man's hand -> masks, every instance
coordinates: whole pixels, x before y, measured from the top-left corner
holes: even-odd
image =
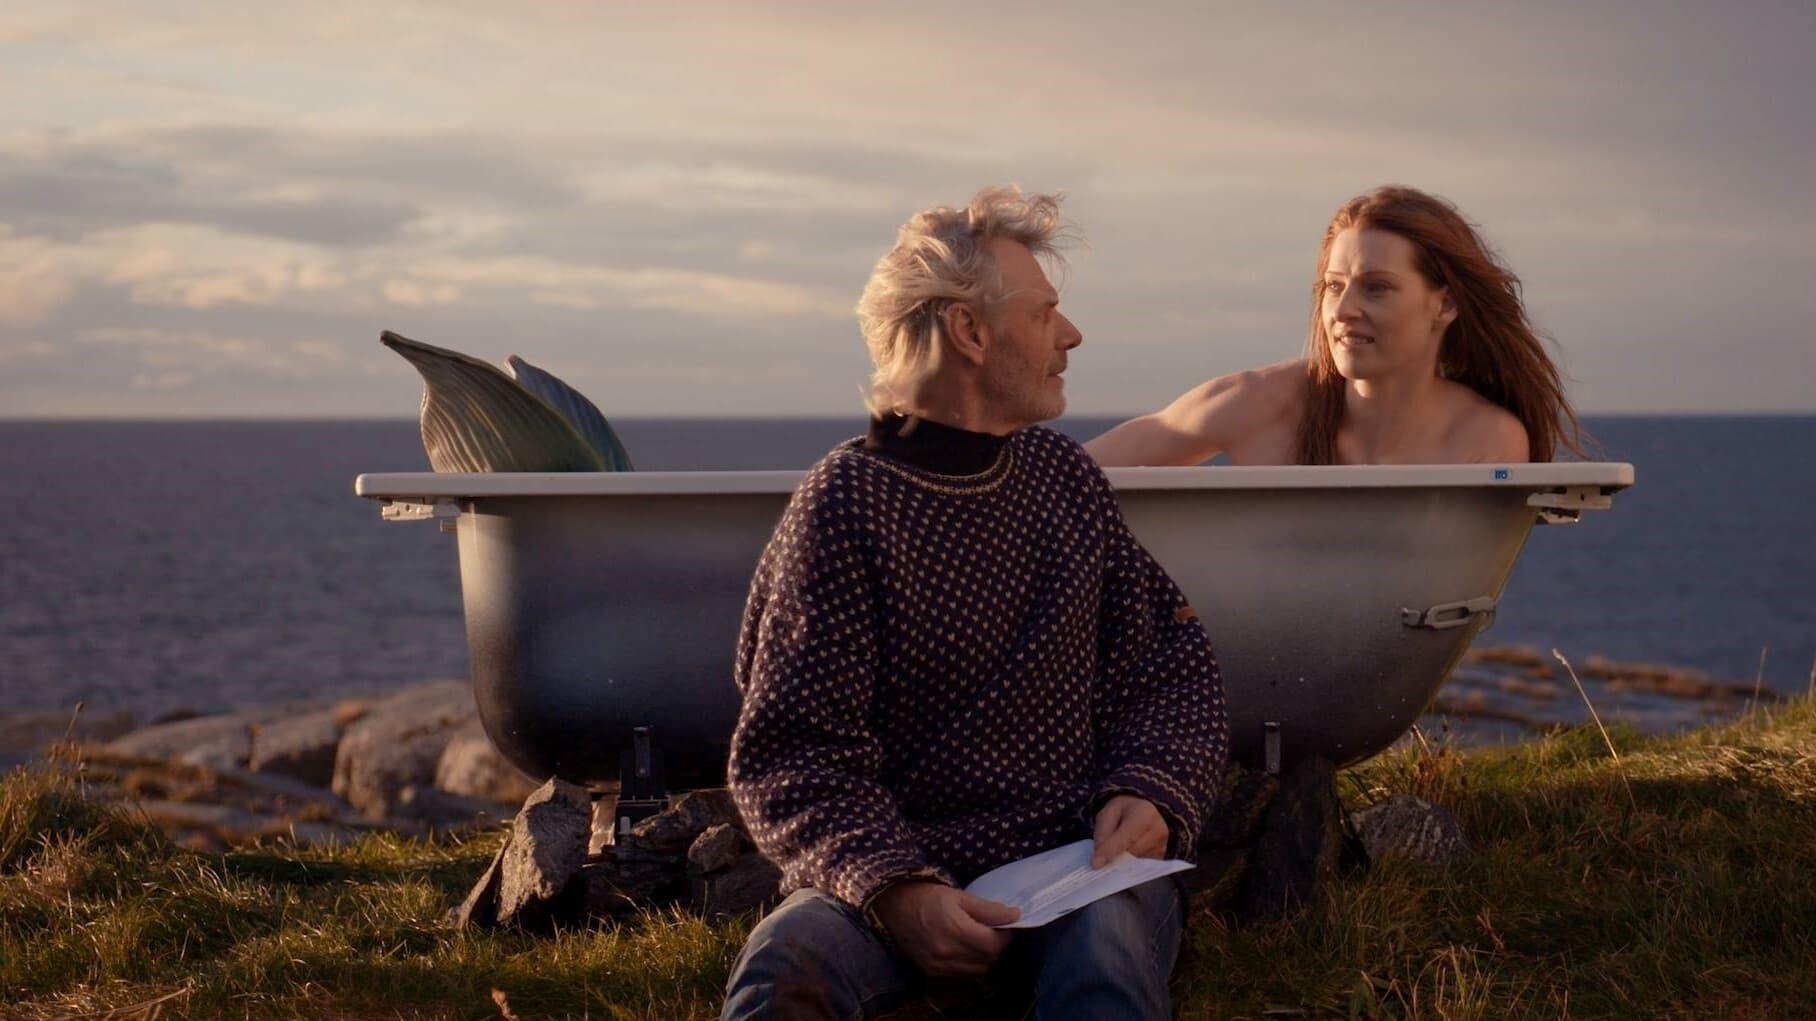
[[[1127,851],[1137,857],[1164,858],[1169,838],[1169,829],[1158,809],[1148,800],[1132,795],[1118,795],[1109,800],[1099,811],[1095,819],[1093,852],[1091,864],[1092,869],[1102,868]]]
[[[873,903],[875,913],[902,952],[924,973],[930,976],[977,975],[986,972],[1010,941],[1010,934],[989,927],[1015,921],[1020,915],[1019,909],[980,898],[938,882],[906,881],[886,888]]]

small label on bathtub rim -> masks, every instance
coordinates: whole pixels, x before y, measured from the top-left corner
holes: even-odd
[[[1496,468],[1494,471],[1494,480],[1509,480],[1511,472],[1509,468]]]

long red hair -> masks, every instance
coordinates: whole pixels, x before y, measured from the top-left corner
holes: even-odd
[[[1335,213],[1324,234],[1314,279],[1307,351],[1307,400],[1298,435],[1297,463],[1335,464],[1338,430],[1345,408],[1345,380],[1337,370],[1321,315],[1321,288],[1334,238],[1350,227],[1385,230],[1406,238],[1416,249],[1416,267],[1430,286],[1446,288],[1458,312],[1441,341],[1438,371],[1512,413],[1525,427],[1532,462],[1552,461],[1560,441],[1581,457],[1581,428],[1565,396],[1558,371],[1525,313],[1519,278],[1507,268],[1469,222],[1446,200],[1404,186],[1385,186],[1350,200]]]

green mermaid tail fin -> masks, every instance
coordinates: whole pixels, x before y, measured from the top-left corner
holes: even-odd
[[[385,330],[380,341],[416,366],[425,383],[420,415],[423,443],[432,469],[437,472],[550,472],[607,470],[606,459],[569,421],[538,396],[490,364],[467,355],[415,341]]]
[[[516,355],[506,358],[506,369],[517,383],[538,397],[568,421],[604,460],[606,471],[630,471],[634,469],[627,451],[606,419],[594,403],[562,380]]]

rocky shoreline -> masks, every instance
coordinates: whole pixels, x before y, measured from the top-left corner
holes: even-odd
[[[160,720],[139,728],[124,713],[12,713],[0,718],[0,767],[16,765],[49,752],[77,765],[92,796],[131,805],[185,847],[217,851],[266,839],[286,839],[302,847],[345,842],[375,829],[413,836],[465,831],[507,820],[537,785],[501,757],[481,730],[470,684],[463,679],[424,682],[375,699]]]
[[[452,679],[422,682],[379,696],[206,715],[176,712],[139,727],[130,713],[113,710],[0,712],[0,770],[26,762],[67,740],[80,748],[86,778],[100,798],[135,802],[154,822],[191,847],[218,849],[282,835],[306,847],[380,829],[414,836],[459,831],[504,822],[539,786],[500,756],[482,731],[469,682]],[[1528,647],[1487,647],[1468,652],[1420,723],[1428,734],[1443,726],[1461,743],[1518,739],[1588,720],[1584,701],[1556,659]],[[1755,703],[1782,701],[1782,696],[1744,682],[1716,680],[1696,670],[1588,658],[1575,668],[1604,721],[1623,720],[1645,732],[1662,732],[1734,718]],[[609,793],[601,814],[611,814]]]
[[[1524,740],[1561,727],[1588,724],[1591,719],[1586,698],[1605,724],[1619,721],[1647,734],[1665,734],[1736,719],[1753,706],[1783,703],[1785,696],[1754,681],[1720,679],[1695,669],[1660,664],[1614,661],[1594,654],[1571,664],[1584,690],[1580,695],[1568,671],[1554,655],[1522,645],[1469,649],[1419,722],[1427,734],[1447,727],[1452,738],[1466,744]]]

